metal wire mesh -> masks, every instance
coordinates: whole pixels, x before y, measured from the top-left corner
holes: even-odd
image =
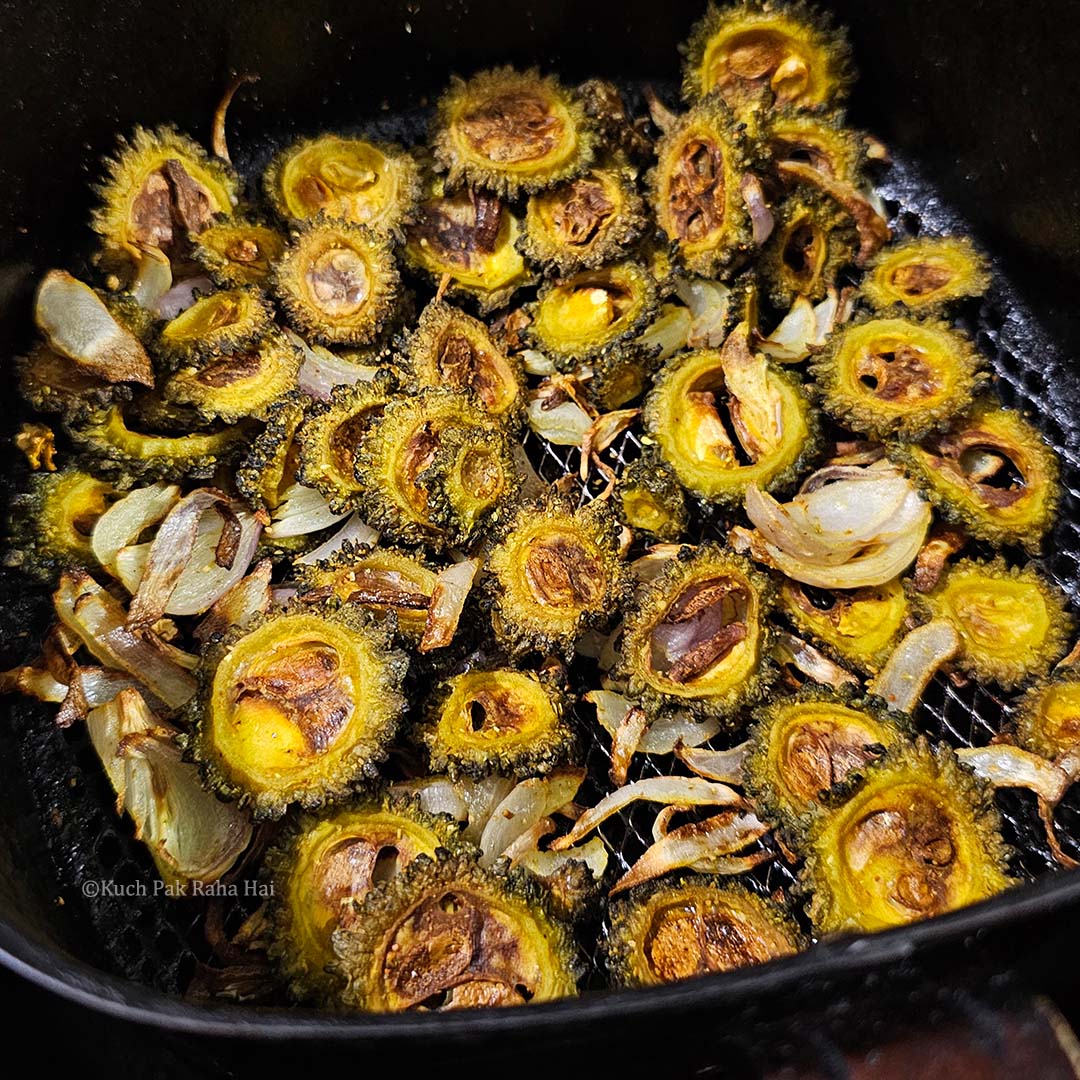
[[[20,717],[23,764],[37,798],[40,817],[55,864],[58,902],[78,905],[79,917],[95,940],[103,963],[128,977],[167,991],[183,992],[198,964],[214,960],[206,939],[206,902],[167,899],[155,892],[156,875],[143,847],[133,839],[129,825],[113,814],[113,796],[82,725],[60,732],[52,722],[51,710],[26,706]],[[1065,369],[1011,292],[1001,285],[987,300],[970,304],[957,318],[978,344],[996,376],[997,389],[1006,404],[1029,411],[1061,457],[1064,499],[1042,568],[1075,599],[1080,569],[1080,430],[1060,410],[1054,394]],[[1011,717],[1010,701],[988,687],[939,677],[930,687],[915,719],[921,731],[957,746],[986,745]],[[898,236],[962,229],[913,170],[898,162],[880,186]],[[1031,795],[1007,792],[998,795],[1005,836],[1017,852],[1014,871],[1028,880],[1056,869]],[[639,804],[605,823],[600,831],[611,850],[614,872],[625,872],[650,843],[655,808]],[[578,800],[589,805],[606,789],[610,741],[584,713],[579,717],[590,775]],[[552,446],[532,436],[525,446],[541,478],[552,482],[579,470],[580,450]],[[749,874],[750,885],[762,893],[792,895],[796,870],[777,849],[776,856]],[[1057,810],[1057,823],[1064,850],[1080,859],[1080,793],[1074,792]],[[713,511],[699,509],[693,521],[690,539],[723,539],[731,521]],[[591,949],[587,988],[604,985],[599,953],[605,927],[583,926],[581,942]],[[616,473],[640,453],[639,433],[633,428],[604,454]],[[629,779],[685,771],[671,758],[635,757]],[[228,934],[258,902],[241,898],[220,911]],[[593,499],[605,485],[595,472],[581,499]],[[99,891],[100,881],[115,883],[115,892]]]

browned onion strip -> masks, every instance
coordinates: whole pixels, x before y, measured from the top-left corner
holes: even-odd
[[[227,502],[227,495],[216,489],[200,487],[179,501],[162,521],[151,545],[145,568],[137,591],[130,604],[127,624],[130,628],[139,629],[151,626],[164,615],[169,599],[191,558],[201,518],[205,512]],[[232,519],[236,526],[238,543],[239,523],[233,513]],[[223,527],[223,538],[228,529]],[[229,520],[222,514],[223,522]]]
[[[928,593],[934,589],[945,567],[947,560],[963,548],[967,539],[963,530],[955,526],[943,524],[935,527],[917,556],[913,578],[915,589],[921,593]]]
[[[456,633],[464,606],[480,567],[480,559],[469,559],[454,564],[439,572],[434,585],[424,631],[417,651],[424,653],[449,645]]]
[[[772,857],[771,852],[763,852],[730,862],[728,858],[764,836],[771,829],[752,813],[737,813],[729,811],[701,821],[689,823],[672,830],[651,845],[636,863],[613,886],[608,895],[614,895],[674,870],[687,868],[706,873],[739,873]]]
[[[637,745],[637,752],[649,754],[670,754],[679,746],[698,746],[706,742],[719,732],[722,724],[716,717],[699,720],[684,710],[663,714],[648,725]],[[613,739],[621,722],[632,707],[632,703],[625,696],[606,690],[592,690],[585,695],[585,700],[596,707],[597,720]]]
[[[751,220],[753,241],[756,246],[762,246],[771,235],[775,226],[775,219],[767,202],[763,187],[758,177],[750,172],[743,176],[740,186],[740,191]]]
[[[640,780],[620,788],[608,795],[581,816],[567,835],[556,839],[551,845],[551,850],[563,850],[578,841],[610,817],[635,801],[659,802],[665,805],[698,806],[706,805],[736,807],[743,807],[746,803],[740,794],[724,784],[713,783],[694,777],[668,777],[662,776]]]
[[[1080,869],[1080,863],[1064,852],[1057,837],[1053,818],[1054,806],[1041,797],[1038,801],[1039,814],[1044,826],[1045,834],[1051,852],[1057,862],[1066,869]]]
[[[675,750],[676,757],[684,763],[695,774],[709,780],[740,786],[743,782],[743,766],[751,745],[748,740],[734,747],[721,751],[686,747],[680,744]]]
[[[936,619],[913,630],[898,644],[882,669],[869,685],[869,690],[885,700],[890,710],[911,713],[917,705],[930,680],[942,665],[957,655],[962,645],[959,636],[952,622],[942,619]]]
[[[238,517],[228,504],[224,502],[218,502],[213,505],[212,509],[222,518],[223,524],[222,531],[215,549],[215,564],[222,569],[232,569],[239,547],[242,532],[242,528]]]
[[[252,84],[259,81],[260,76],[256,74],[245,73],[236,75],[231,79],[218,104],[213,117],[211,147],[214,155],[227,162],[231,162],[227,144],[226,132],[225,128],[228,109],[237,91],[246,84]]]
[[[639,706],[632,706],[626,713],[618,725],[612,740],[609,776],[613,785],[620,786],[626,783],[628,771],[633,756],[637,751],[642,737],[648,725],[648,719],[644,709]]]
[[[956,752],[959,759],[995,788],[1026,788],[1051,805],[1056,805],[1071,785],[1072,779],[1057,765],[1037,755],[1010,744],[998,743],[982,747],[960,748]]]
[[[77,635],[91,654],[108,667],[126,672],[141,682],[169,709],[181,708],[197,691],[197,682],[188,669],[198,664],[198,658],[167,645],[149,630],[132,630],[126,626],[126,614],[122,606],[84,571],[76,570],[63,573],[54,596],[54,604],[59,620]]]
[[[556,822],[549,816],[540,819],[505,848],[501,855],[514,863],[518,862],[523,856],[529,852],[538,850],[541,841],[556,830]]]
[[[195,629],[193,635],[199,642],[205,642],[215,635],[224,633],[232,627],[245,625],[253,616],[269,611],[272,601],[271,578],[273,567],[271,559],[262,559],[248,575],[239,581],[212,605],[208,613]]]
[[[853,674],[827,657],[819,650],[790,632],[777,630],[772,645],[772,654],[779,663],[791,666],[817,684],[830,686],[835,689],[839,689],[845,685],[859,686],[859,679]]]

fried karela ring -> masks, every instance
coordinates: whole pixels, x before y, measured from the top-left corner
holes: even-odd
[[[583,365],[579,370],[584,374],[591,373],[584,385],[588,399],[601,413],[617,410],[639,399],[649,387],[651,375],[657,364],[638,345],[634,343],[615,348]]]
[[[759,263],[763,279],[771,300],[778,309],[787,310],[798,296],[805,296],[814,301],[823,299],[843,268],[854,260],[858,247],[858,238],[850,217],[833,200],[800,187],[777,210],[775,227],[763,250]]]
[[[438,187],[433,195],[419,206],[416,222],[406,230],[405,258],[411,266],[426,273],[442,288],[449,280],[448,291],[473,297],[482,313],[490,312],[506,303],[517,289],[534,280],[517,248],[522,224],[496,196],[467,188],[447,196]]]
[[[241,452],[250,432],[242,425],[219,427],[211,430],[169,435],[145,433],[129,425],[122,407],[114,405],[66,428],[96,473],[112,478],[121,486],[128,486],[134,481],[204,479],[212,477],[219,466],[226,464]]]
[[[298,465],[299,452],[296,442],[296,434],[313,402],[307,395],[298,390],[293,390],[276,399],[268,408],[265,427],[254,439],[238,465],[234,478],[237,489],[254,508],[272,510],[278,506],[285,491],[295,482]]]
[[[802,887],[810,894],[809,914],[818,935],[846,931],[878,931],[949,912],[995,895],[1013,884],[1006,871],[1007,848],[1000,835],[1000,820],[989,789],[960,765],[952,749],[942,744],[932,749],[922,736],[914,744],[901,743],[867,769],[849,797],[834,809],[817,812],[805,848],[806,860],[801,876]]]
[[[679,118],[657,143],[657,163],[649,174],[649,199],[658,227],[675,246],[686,268],[704,277],[713,277],[751,248],[753,239],[748,213],[741,191],[742,180],[751,163],[748,145],[740,125],[722,101],[714,97],[704,100]]]
[[[492,622],[497,640],[517,655],[533,650],[567,654],[580,634],[610,617],[624,598],[629,587],[629,574],[619,552],[618,524],[608,505],[595,501],[575,510],[565,499],[549,496],[538,503],[522,506],[504,528],[500,540],[488,556],[486,585],[492,604]]]
[[[520,476],[512,458],[510,443],[504,431],[497,428],[453,424],[438,433],[438,443],[427,464],[417,475],[417,483],[426,493],[430,519],[443,535],[446,544],[468,550],[483,529],[494,524],[514,501],[520,488]]]
[[[1052,760],[1072,751],[1080,744],[1080,679],[1074,669],[1061,667],[1048,678],[1038,680],[1020,699],[1016,724],[1017,737],[1023,747]]]
[[[918,444],[890,446],[890,457],[902,464],[947,519],[962,525],[972,536],[998,545],[1017,544],[1036,554],[1054,518],[1060,496],[1057,455],[1045,443],[1039,431],[1015,412],[988,398],[977,402],[970,415],[957,420],[947,432]]]
[[[478,73],[467,81],[455,77],[438,103],[433,132],[433,149],[437,164],[448,173],[448,187],[455,187],[463,181],[507,197],[537,191],[581,174],[593,162],[595,138],[580,103],[552,76],[542,76],[534,69],[523,73],[504,67]]]
[[[82,370],[68,358],[57,353],[41,342],[26,355],[14,359],[20,394],[32,408],[41,412],[59,414],[67,423],[76,423],[111,404],[131,400],[132,386],[125,383],[109,383]]]
[[[810,636],[841,662],[850,664],[865,673],[872,674],[879,671],[901,638],[908,610],[907,598],[902,582],[897,578],[881,586],[824,592],[785,578],[779,590],[778,606],[792,621],[800,632]]]
[[[203,422],[218,419],[231,423],[245,417],[265,419],[270,405],[281,396],[295,390],[303,354],[282,332],[273,329],[255,346],[217,356],[197,364],[183,366],[167,380],[162,390],[165,401],[194,406]]]
[[[446,386],[456,390],[471,390],[488,412],[515,427],[520,421],[523,404],[524,377],[518,361],[507,356],[484,323],[444,302],[432,301],[422,312],[416,326],[407,339],[406,350],[410,374],[419,386]]]
[[[349,927],[356,916],[359,902],[374,884],[391,879],[419,855],[433,858],[438,850],[459,846],[455,828],[446,817],[426,815],[409,799],[384,797],[344,804],[324,816],[305,814],[291,826],[267,854],[263,870],[272,888],[273,939],[269,949],[295,1000],[327,1001],[337,984],[327,968],[333,963],[332,934],[340,927]]]
[[[642,457],[630,464],[620,475],[616,489],[620,519],[632,529],[650,534],[664,541],[676,541],[685,534],[688,521],[688,512],[685,495],[675,476],[659,457],[652,448],[647,448]]]
[[[321,605],[296,604],[258,618],[233,631],[206,652],[201,663],[201,691],[191,709],[193,732],[190,745],[211,788],[250,807],[256,818],[279,818],[292,803],[311,810],[378,776],[377,763],[385,758],[406,703],[399,690],[408,664],[404,654],[391,650],[386,633],[375,627],[361,609],[329,602]]]
[[[894,435],[907,440],[920,439],[968,409],[980,384],[981,358],[965,335],[943,322],[897,317],[879,317],[853,323],[832,333],[823,353],[810,368],[820,389],[825,409],[847,429],[881,440]]]
[[[796,375],[765,364],[762,387],[753,393],[754,401],[777,427],[773,432],[757,431],[732,423],[732,401],[725,379],[721,350],[698,350],[674,356],[659,373],[645,402],[643,416],[646,430],[657,445],[662,456],[684,487],[705,500],[723,503],[740,503],[751,483],[775,492],[791,484],[817,452],[820,440],[817,414]],[[730,423],[736,438],[728,433]]]
[[[733,108],[756,98],[764,90],[771,91],[777,105],[789,104],[806,109],[835,103],[845,97],[853,75],[850,48],[843,32],[834,28],[829,17],[799,2],[776,5],[764,0],[747,0],[736,5],[717,8],[712,3],[682,49],[685,55],[683,92],[688,101],[697,101],[716,90]]]
[[[362,345],[374,342],[398,307],[400,296],[400,279],[394,254],[387,237],[364,226],[317,217],[302,227],[275,268],[273,286],[292,323],[306,335],[326,345]]]
[[[648,227],[644,204],[635,187],[635,171],[620,163],[607,163],[594,167],[581,176],[534,195],[528,200],[521,246],[526,258],[542,267],[547,273],[566,274],[585,269],[594,269],[627,256],[633,245]]]
[[[300,593],[331,591],[341,602],[362,606],[379,618],[394,613],[397,631],[408,639],[418,639],[423,635],[436,578],[436,571],[419,556],[399,548],[347,546],[330,559],[308,566],[297,566]]]
[[[860,186],[866,158],[865,142],[859,133],[846,126],[844,114],[839,111],[824,113],[808,111],[790,105],[772,110],[766,121],[764,140],[773,161],[802,161],[833,179]]]
[[[969,239],[960,237],[921,237],[883,248],[870,264],[862,284],[863,295],[873,307],[884,310],[899,302],[915,312],[933,311],[957,299],[982,295],[990,284],[989,264]]]
[[[263,287],[268,283],[274,264],[281,258],[287,243],[286,239],[279,231],[261,223],[237,217],[222,217],[198,234],[194,241],[193,254],[195,259],[207,272],[218,286],[226,289],[247,285]]]
[[[264,173],[264,188],[275,210],[285,219],[306,220],[324,213],[327,217],[366,226],[380,232],[395,234],[412,218],[421,190],[419,166],[412,155],[399,147],[326,133],[316,138],[300,140],[277,154]]]
[[[804,688],[794,697],[770,702],[755,711],[749,737],[751,747],[744,764],[745,787],[762,817],[798,836],[806,825],[805,814],[820,803],[823,795],[893,746],[910,738],[911,732],[903,717],[888,711],[884,704],[869,698],[860,701],[821,687]]]
[[[236,176],[224,162],[209,158],[199,145],[170,126],[149,130],[137,126],[129,142],[121,139],[117,157],[106,160],[107,173],[98,191],[103,205],[92,216],[91,225],[101,237],[106,265],[134,266],[142,248],[157,248],[175,262],[186,259],[189,234],[197,234],[210,225],[217,214],[230,214],[237,200],[239,186]]]
[[[628,696],[654,714],[666,707],[684,707],[699,715],[730,719],[740,707],[755,700],[767,686],[772,670],[767,660],[769,632],[765,619],[773,601],[769,580],[742,557],[710,543],[692,552],[688,547],[670,562],[640,598],[635,609],[627,612],[617,671],[628,683]]]
[[[533,310],[529,333],[536,347],[563,369],[568,369],[579,363],[632,342],[657,314],[656,285],[651,274],[638,263],[624,262],[594,270],[585,270],[545,286],[541,291]]]
[[[1073,621],[1065,609],[1065,594],[1040,575],[1032,565],[1010,568],[1000,556],[988,562],[965,558],[947,567],[933,590],[912,599],[917,611],[931,618],[946,618],[955,625],[963,646],[956,663],[961,670],[982,681],[993,681],[1010,690],[1032,676],[1043,676],[1065,652]]]
[[[454,541],[449,537],[458,535],[455,508],[438,472],[431,471],[445,433],[456,427],[498,433],[498,425],[472,395],[435,387],[392,401],[362,437],[356,461],[356,482],[363,495],[365,520],[395,540],[407,544],[425,543],[437,548]],[[497,470],[489,476],[484,470],[469,478],[479,485],[476,491],[463,493],[467,499],[475,495],[490,508],[499,497],[493,492],[505,490]],[[488,478],[496,485],[489,491],[485,490]],[[482,455],[489,465],[493,461],[487,454]],[[494,461],[502,460],[497,452]]]
[[[313,408],[295,436],[300,456],[298,475],[301,482],[322,492],[335,514],[359,508],[363,502],[364,488],[355,475],[363,436],[396,397],[397,379],[390,371],[382,370],[373,379],[350,386],[335,387],[328,403]]]
[[[162,355],[173,365],[196,362],[222,354],[244,350],[253,347],[268,334],[273,324],[273,309],[258,288],[248,286],[215,292],[201,298],[162,327],[158,335],[157,346]]]
[[[348,929],[339,929],[332,939],[340,973],[348,984],[341,995],[344,1005],[369,1012],[442,1011],[481,1006],[510,1006],[577,995],[578,951],[568,928],[551,917],[541,888],[519,872],[484,871],[473,858],[441,854],[435,861],[419,855],[395,878],[368,891]]]
[[[51,581],[61,570],[72,567],[93,567],[96,562],[89,542],[96,521],[120,494],[113,485],[79,469],[70,467],[59,471],[34,473],[29,477],[27,490],[13,497],[11,507],[9,549],[5,557],[5,565],[14,566],[43,581]]]
[[[659,985],[722,971],[729,971],[797,953],[807,945],[795,921],[781,904],[754,894],[744,886],[701,874],[685,876],[675,881],[652,882],[638,887],[611,905],[611,927],[604,946],[605,966],[615,986],[638,987]]]
[[[573,730],[564,718],[564,695],[553,685],[549,685],[531,672],[512,669],[472,670],[452,678],[438,689],[429,705],[427,720],[417,733],[428,753],[431,773],[447,772],[453,779],[462,774],[479,778],[494,772],[524,776],[543,774],[564,761],[575,743]]]

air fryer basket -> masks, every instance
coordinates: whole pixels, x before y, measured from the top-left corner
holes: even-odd
[[[48,99],[37,81],[22,108],[44,122],[37,151],[12,145],[0,173],[11,196],[5,215],[25,210],[25,233],[7,237],[24,219],[6,222],[0,284],[6,342],[25,341],[28,287],[45,264],[65,264],[88,247],[74,216],[87,210],[86,172],[68,167],[74,149],[88,164],[130,123],[176,119],[197,132],[206,128],[210,102],[231,69],[261,71],[261,95],[235,109],[233,143],[242,158],[257,162],[286,130],[354,125],[385,101],[386,110],[419,102],[448,72],[508,58],[552,65],[572,77],[593,74],[670,77],[677,60],[674,47],[700,12],[697,2],[666,4],[660,14],[644,3],[591,5],[586,28],[569,9],[509,17],[493,2],[434,10],[390,3],[379,13],[311,9],[300,19],[276,4],[259,5],[261,26],[242,17],[257,5],[240,5],[232,15],[188,3],[171,26],[151,13],[145,27],[132,27],[107,4],[103,21],[112,32],[112,60],[76,40],[75,3],[57,4],[34,26],[10,9],[20,39],[35,41],[53,19],[52,32],[90,76],[113,72],[123,48],[129,62],[174,37],[183,44],[177,64],[201,91],[184,93],[169,76],[136,68],[130,79],[155,95],[135,103],[120,95],[96,116],[92,96],[71,117],[57,112],[66,77],[59,67]],[[197,963],[208,960],[204,905],[154,898],[152,865],[112,809],[107,782],[81,727],[62,733],[52,723],[52,709],[21,702],[8,704],[0,739],[0,957],[38,980],[129,1015],[221,1034],[399,1035],[562,1027],[618,1011],[621,1016],[677,1008],[686,988],[602,996],[584,1002],[533,1008],[513,1017],[495,1013],[463,1017],[331,1019],[291,1012],[260,1021],[244,1006],[198,1009],[161,996],[184,989]],[[1060,455],[1065,493],[1059,522],[1046,545],[1045,570],[1076,599],[1080,582],[1080,416],[1080,381],[1039,323],[1058,319],[1043,279],[1024,272],[1035,247],[1011,201],[1023,187],[991,176],[983,189],[939,169],[952,144],[972,124],[978,93],[942,73],[935,56],[960,64],[955,49],[988,50],[971,24],[939,16],[927,0],[893,26],[902,48],[867,15],[836,4],[838,18],[851,23],[866,78],[856,93],[857,119],[890,139],[898,159],[880,186],[899,236],[971,229],[951,208],[959,201],[983,215],[984,240],[1018,248],[1021,257],[1001,261],[992,295],[965,308],[960,319],[991,363],[1004,403],[1029,411]],[[695,983],[697,1005],[736,1001],[854,970],[870,970],[918,949],[1080,899],[1080,877],[1057,872],[1030,796],[1000,795],[1007,839],[1021,852],[1013,870],[1031,884],[964,913],[861,941],[831,943],[793,960]],[[986,744],[1009,713],[989,688],[937,679],[917,716],[921,729],[956,746]],[[48,603],[10,576],[0,584],[0,625],[8,663],[27,655],[47,618]],[[618,869],[626,869],[647,845],[650,816],[640,810],[604,828]],[[1075,214],[1044,254],[1064,296],[1080,277]],[[1008,137],[1013,126],[1042,132],[1012,99],[992,120],[1001,128],[992,149],[1018,175],[1031,165]],[[541,476],[551,481],[577,468],[577,453],[533,441],[528,449]],[[1080,796],[1074,793],[1057,812],[1064,849],[1080,859]],[[756,870],[754,885],[767,893],[793,884],[792,869],[778,857]],[[1029,178],[1026,198],[1050,215],[1060,194],[1045,171]],[[915,117],[920,107],[949,118],[925,155]],[[611,35],[611,56],[586,47],[606,15],[627,31]],[[588,750],[592,776],[607,772],[607,742],[593,733]],[[633,430],[608,453],[616,470],[637,455]],[[127,896],[87,895],[103,879],[124,886]],[[1077,167],[1059,142],[1048,159],[1061,170]],[[964,47],[949,43],[953,23],[970,34]],[[700,521],[702,537],[721,537],[721,528],[706,518]],[[223,912],[227,928],[239,920],[244,904]],[[988,150],[977,146],[967,167],[976,171]],[[985,203],[988,189],[1005,216],[997,220]],[[303,78],[282,62],[282,49],[297,59]],[[1038,103],[1049,105],[1052,89],[1044,75]],[[601,985],[595,954],[586,985]],[[1013,268],[1028,297],[1007,284]],[[657,766],[649,760],[632,775],[652,775]],[[1047,20],[1068,5],[1042,5]],[[933,97],[934,89],[951,91],[955,101]],[[1021,57],[1034,43],[1018,35]],[[283,124],[277,108],[290,108],[290,124]],[[999,14],[1008,5],[976,5]],[[930,159],[925,173],[908,163]],[[100,968],[143,986],[99,974]]]

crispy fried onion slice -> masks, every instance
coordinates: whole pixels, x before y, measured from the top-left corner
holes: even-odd
[[[750,740],[744,742],[725,750],[688,747],[681,744],[675,748],[675,755],[695,774],[711,781],[734,785],[742,785],[744,778],[743,767],[751,746]]]
[[[773,656],[780,664],[792,667],[810,680],[820,685],[826,685],[838,690],[846,685],[859,686],[859,680],[856,676],[824,655],[821,651],[790,632],[779,630],[775,632],[771,647]]]
[[[686,711],[678,710],[660,716],[644,727],[631,752],[649,754],[670,754],[679,746],[696,747],[705,743],[719,732],[722,722],[715,717],[699,720]],[[627,716],[636,706],[623,695],[608,690],[592,690],[585,695],[585,700],[596,707],[597,721],[614,740],[625,723]]]
[[[929,682],[942,665],[957,655],[961,646],[960,637],[951,621],[943,619],[936,619],[911,631],[898,644],[882,669],[870,684],[869,689],[887,703],[890,710],[909,713],[917,706]]]
[[[702,873],[734,875],[745,872],[774,856],[772,852],[762,851],[742,855],[738,853],[762,838],[771,829],[751,812],[726,811],[703,820],[691,822],[663,833],[613,886],[608,895],[614,895],[677,869],[691,869]]]
[[[870,466],[829,466],[812,475],[792,502],[782,505],[753,484],[746,493],[746,513],[757,528],[752,534],[737,528],[732,532],[736,549],[748,550],[754,558],[803,583],[827,589],[846,589],[885,584],[903,572],[915,559],[924,542],[932,517],[932,509],[904,475],[890,466],[876,463]]]
[[[217,880],[232,867],[251,841],[252,831],[250,816],[234,804],[222,801],[202,786],[197,765],[183,760],[177,741],[178,730],[155,717],[137,690],[125,689],[111,702],[95,708],[86,719],[91,740],[117,795],[117,811],[129,813],[135,824],[135,836],[147,846],[165,883],[185,888],[192,882],[206,884]]]
[[[568,834],[553,841],[551,850],[565,850],[583,838],[610,817],[636,801],[648,801],[665,805],[692,806],[716,806],[744,808],[746,804],[742,796],[727,785],[709,782],[696,777],[678,777],[662,776],[640,780],[624,786],[609,794],[593,807],[582,814]]]

